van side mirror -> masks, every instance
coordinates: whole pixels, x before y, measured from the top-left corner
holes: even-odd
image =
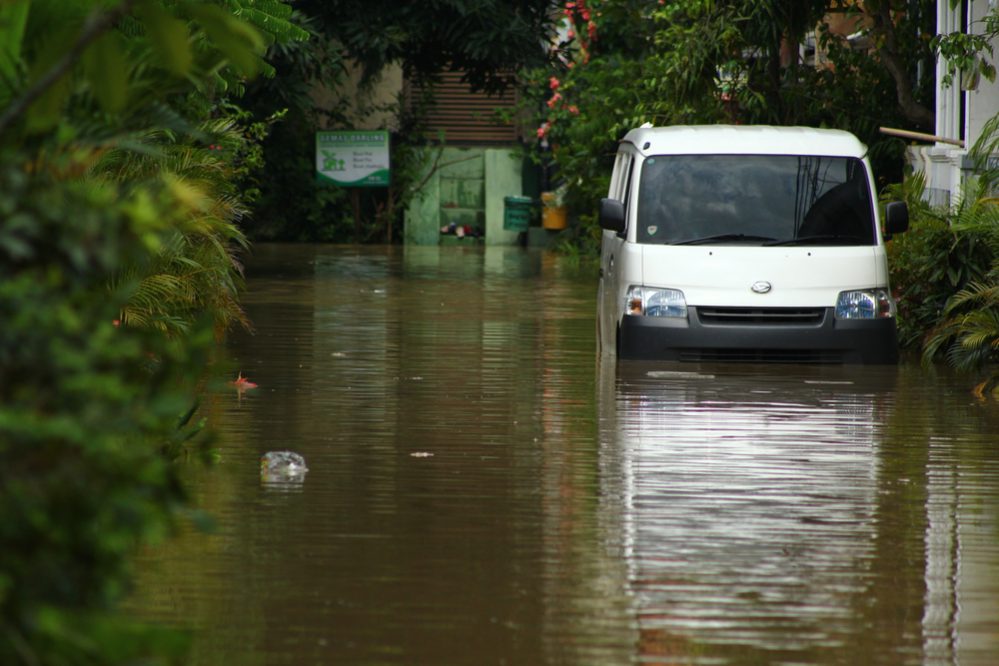
[[[623,203],[618,200],[610,198],[604,198],[600,200],[599,217],[599,224],[604,229],[620,233],[625,230],[625,212]]]
[[[885,240],[890,240],[894,234],[904,232],[908,229],[909,223],[909,215],[906,202],[891,202],[886,205],[885,218],[885,231],[884,236]]]

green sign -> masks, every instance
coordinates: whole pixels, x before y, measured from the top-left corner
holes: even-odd
[[[316,133],[316,162],[317,178],[319,182],[344,187],[384,187],[390,185],[389,132],[382,130],[372,131],[321,131]]]

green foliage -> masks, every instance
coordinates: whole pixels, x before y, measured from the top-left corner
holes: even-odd
[[[594,247],[596,201],[604,194],[616,143],[629,128],[648,122],[659,125],[730,122],[830,126],[854,131],[868,146],[880,183],[901,179],[902,142],[879,134],[880,125],[905,125],[894,78],[881,59],[851,46],[827,30],[820,33],[820,47],[835,67],[814,68],[787,58],[786,42],[797,43],[817,24],[833,3],[823,1],[793,2],[786,0],[665,0],[655,3],[632,0],[579,0],[563,3],[565,19],[573,32],[560,49],[561,61],[552,67],[536,69],[524,77],[524,110],[536,119],[539,158],[552,165],[569,188],[567,202],[582,226],[574,234],[586,247]],[[892,53],[906,56],[905,64],[914,73],[918,62],[932,63],[931,49],[919,36],[931,32],[930,3],[922,0],[896,16],[891,26]],[[916,101],[930,99],[926,76],[913,93]],[[871,42],[885,44],[886,36],[871,29]]]
[[[0,295],[0,477],[0,662],[7,664],[119,664],[145,658],[180,664],[184,638],[117,619],[109,611],[127,589],[128,558],[138,544],[166,535],[184,498],[175,469],[161,451],[176,440],[178,419],[190,409],[195,379],[213,347],[209,321],[193,325],[184,339],[171,339],[144,329],[117,327],[114,323],[128,296],[125,289],[107,290],[107,278],[128,263],[140,263],[170,235],[171,216],[157,193],[144,188],[126,193],[113,185],[62,179],[60,175],[74,170],[73,158],[60,159],[44,171],[30,171],[25,160],[5,157],[0,165]]]
[[[960,370],[972,370],[999,359],[999,266],[987,276],[985,281],[971,283],[954,295],[944,312],[946,319],[932,331],[928,338],[923,357],[930,361],[944,352],[950,365]]]
[[[937,321],[927,336],[923,357],[928,361],[944,355],[952,366],[962,370],[976,369],[990,362],[999,360],[999,200],[981,195],[983,191],[979,183],[978,196],[971,201],[962,204],[951,220],[950,229],[955,239],[953,247],[962,251],[956,262],[952,261],[947,272],[950,283],[956,287]]]
[[[910,208],[910,231],[895,238],[889,246],[891,278],[897,296],[900,345],[911,347],[924,346],[924,354],[929,360],[946,351],[952,341],[960,335],[960,322],[950,316],[968,311],[970,306],[983,305],[986,301],[966,294],[979,291],[987,292],[990,279],[995,279],[995,267],[999,257],[999,207],[994,199],[984,196],[981,189],[971,191],[953,212],[934,208],[923,201],[923,184],[920,178],[914,177],[894,193],[903,195]],[[957,360],[961,350],[955,350],[951,360]]]
[[[153,132],[131,137],[126,149],[117,145],[102,149],[100,158],[88,172],[91,177],[118,182],[157,184],[162,201],[169,201],[171,232],[166,235],[156,254],[139,263],[131,264],[114,276],[113,284],[133,285],[131,295],[120,316],[123,325],[155,328],[169,334],[181,334],[204,315],[212,318],[218,338],[234,325],[250,326],[237,300],[242,281],[238,252],[248,245],[237,224],[248,212],[245,201],[253,192],[241,193],[236,186],[248,183],[260,162],[259,145],[245,136],[245,132],[265,132],[261,127],[242,128],[236,120],[246,114],[238,109],[230,116],[203,123],[198,132],[213,142],[206,146],[177,141],[170,133]]]
[[[447,68],[464,71],[473,84],[490,89],[504,88],[511,83],[515,72],[526,66],[539,66],[546,58],[544,45],[551,35],[551,2],[547,0],[437,0],[433,2],[399,2],[395,0],[304,0],[297,5],[301,11],[320,20],[322,33],[342,44],[347,53],[362,66],[366,82],[390,63],[401,63],[408,75],[418,79],[431,78]]]
[[[242,279],[236,252],[246,242],[237,225],[247,213],[247,204],[260,195],[254,181],[263,161],[260,145],[272,119],[251,123],[246,114],[220,96],[239,87],[243,77],[265,69],[260,58],[265,42],[285,43],[304,34],[289,21],[291,8],[276,1],[231,1],[221,4],[135,2],[135,15],[125,13],[128,3],[103,11],[100,3],[79,1],[66,8],[45,0],[34,2],[24,29],[24,70],[37,73],[15,83],[8,91],[22,96],[7,108],[15,113],[6,116],[14,131],[3,135],[9,144],[35,146],[72,143],[93,157],[82,162],[88,177],[128,184],[158,179],[170,187],[160,196],[171,197],[186,217],[174,216],[175,229],[159,256],[127,267],[112,279],[114,284],[135,284],[131,303],[122,310],[121,321],[128,326],[150,326],[169,333],[182,332],[208,311],[220,336],[234,324],[247,324],[236,297]],[[50,72],[62,72],[47,89],[37,87]],[[83,49],[79,66],[66,58],[76,49]]]
[[[999,164],[991,158],[999,152],[999,113],[990,119],[983,125],[980,135],[969,154],[974,163],[976,177],[984,191],[995,192],[999,184]]]
[[[306,42],[272,45],[268,56],[277,73],[274,79],[259,79],[250,84],[245,101],[258,119],[282,114],[264,145],[267,173],[261,179],[261,196],[256,216],[247,224],[248,237],[257,240],[335,241],[383,241],[401,237],[401,214],[412,197],[412,184],[419,181],[425,143],[419,130],[420,104],[405,105],[398,101],[367,109],[355,108],[356,85],[366,92],[387,65],[399,64],[411,80],[430,85],[436,76],[448,68],[461,69],[472,84],[492,91],[509,86],[520,66],[543,63],[547,57],[544,44],[552,29],[548,0],[449,0],[431,3],[401,3],[390,0],[307,1],[298,3],[288,19],[311,35]],[[314,158],[316,130],[354,129],[354,119],[379,111],[391,111],[398,121],[391,142],[392,182],[390,188],[348,191],[316,182]],[[348,69],[359,74],[359,81],[348,79]],[[360,224],[355,224],[354,205],[360,210]]]
[[[910,208],[910,230],[889,244],[893,283],[898,297],[900,342],[910,346],[922,345],[923,361],[928,363],[941,358],[959,370],[975,370],[999,360],[999,200],[993,196],[997,173],[987,166],[987,158],[999,140],[999,120],[999,115],[988,122],[970,155],[981,168],[978,176],[967,181],[963,199],[951,210],[932,208],[923,199],[923,178],[913,176],[902,186],[893,188],[894,196],[904,196]],[[981,398],[999,383],[999,372],[993,372],[992,376],[974,390]]]
[[[186,500],[173,463],[177,456],[204,452],[210,437],[197,413],[195,397],[220,335],[246,320],[239,305],[240,269],[236,254],[245,243],[238,225],[248,209],[241,185],[252,185],[269,119],[254,123],[223,97],[240,89],[247,74],[268,70],[259,58],[265,43],[295,37],[281,2],[244,0],[207,3],[142,0],[127,2],[37,0],[0,4],[0,321],[0,563],[0,664],[182,664],[187,640],[174,632],[141,626],[114,613],[115,605],[128,590],[130,557],[137,547],[168,534]]]
[[[348,193],[338,188],[322,187],[316,182],[314,158],[316,128],[334,126],[344,122],[348,99],[333,97],[329,104],[317,104],[313,96],[317,82],[329,89],[336,89],[345,79],[345,66],[339,43],[318,31],[316,20],[295,12],[289,19],[310,36],[307,40],[273,44],[267,56],[277,72],[274,78],[259,78],[249,85],[243,102],[253,118],[275,119],[260,147],[262,168],[253,173],[259,187],[259,197],[253,218],[243,222],[247,235],[254,240],[330,241],[350,237]]]
[[[994,81],[996,76],[996,66],[988,60],[994,56],[993,42],[999,34],[999,8],[994,8],[977,27],[981,32],[973,33],[956,32],[944,35],[937,34],[932,41],[932,47],[946,63],[947,71],[942,82],[946,85],[952,85],[954,76],[960,76],[963,83],[969,83],[979,76],[983,76],[990,81]]]

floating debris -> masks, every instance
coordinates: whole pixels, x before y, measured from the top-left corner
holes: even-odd
[[[662,379],[714,379],[716,375],[710,374],[704,374],[696,372],[682,371],[650,371],[646,373],[648,377]]]
[[[235,380],[231,381],[230,384],[232,385],[240,392],[256,388],[259,386],[253,382],[242,376],[241,371]]]
[[[261,480],[266,483],[294,484],[303,482],[305,475],[308,471],[304,457],[297,453],[290,451],[273,451],[265,454],[261,457],[260,467],[261,471]]]
[[[415,452],[409,453],[410,457],[419,458],[426,458],[433,457],[435,453],[429,452],[421,451],[419,452]]]

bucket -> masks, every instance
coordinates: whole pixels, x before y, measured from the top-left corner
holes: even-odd
[[[551,230],[561,230],[567,228],[567,211],[565,206],[556,205],[558,200],[555,192],[542,192],[541,199],[543,204],[542,217],[542,227]]]

